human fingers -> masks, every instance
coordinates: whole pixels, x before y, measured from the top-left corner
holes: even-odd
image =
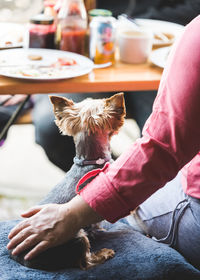
[[[23,221],[16,225],[10,232],[8,236],[9,239],[12,239],[16,234],[30,225],[28,220],[24,220],[26,221]]]
[[[42,241],[36,245],[29,253],[25,255],[24,259],[27,260],[33,259],[35,257],[44,251],[47,250],[50,246],[48,241]]]
[[[16,235],[11,239],[7,245],[7,249],[10,250],[16,247],[19,243],[23,242],[26,238],[32,234],[31,230],[30,232],[30,227],[28,227],[22,230]]]
[[[21,216],[27,218],[32,216],[36,214],[42,209],[44,208],[44,205],[40,205],[32,207],[25,212],[22,213]]]
[[[33,234],[28,237],[22,242],[18,245],[17,246],[12,252],[12,255],[18,255],[24,251],[29,249],[34,246],[41,241],[39,239],[38,241],[38,236],[35,234]]]

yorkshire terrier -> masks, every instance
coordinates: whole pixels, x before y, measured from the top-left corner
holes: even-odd
[[[124,122],[126,111],[123,93],[118,93],[109,98],[99,99],[94,99],[88,98],[81,102],[76,103],[64,97],[50,96],[56,118],[55,122],[62,134],[66,135],[73,136],[76,149],[76,155],[74,159],[74,163],[61,182],[55,186],[39,204],[55,203],[62,204],[71,200],[76,194],[75,188],[80,179],[88,172],[94,169],[103,168],[106,162],[112,162],[110,147],[110,139],[112,135],[116,134]],[[90,252],[90,240],[92,240],[99,230],[98,226],[93,225],[83,229],[78,232],[76,237],[66,243],[47,250],[30,261],[25,261],[24,257],[27,251],[23,252],[20,256],[10,256],[23,265],[33,268],[48,270],[55,270],[65,268],[78,267],[82,269],[88,269],[94,266],[102,263],[114,256],[114,251],[111,249],[102,249],[97,252]],[[88,181],[82,184],[80,189],[84,187]]]

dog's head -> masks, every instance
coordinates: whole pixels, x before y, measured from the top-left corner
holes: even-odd
[[[87,131],[88,134],[93,134],[101,132],[105,133],[106,132],[111,136],[116,133],[123,124],[126,112],[124,98],[124,93],[118,93],[109,98],[97,99],[88,98],[78,103],[75,103],[71,100],[64,97],[54,96],[50,96],[50,99],[53,105],[56,119],[55,121],[60,130],[64,135],[75,136],[78,132],[82,132]]]

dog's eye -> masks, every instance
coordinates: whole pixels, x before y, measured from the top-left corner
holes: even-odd
[[[57,115],[56,117],[59,122],[62,118],[61,116]]]

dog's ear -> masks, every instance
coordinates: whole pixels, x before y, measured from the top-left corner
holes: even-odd
[[[54,113],[57,120],[61,120],[63,117],[63,112],[68,108],[72,108],[74,104],[75,103],[71,100],[64,97],[58,96],[49,96],[50,99],[53,105]]]
[[[111,136],[119,131],[119,128],[123,125],[125,116],[126,115],[126,111],[124,97],[124,93],[118,93],[109,98],[105,99],[105,106],[104,110],[106,117],[107,115],[107,120],[112,128],[112,130],[110,136]]]
[[[71,100],[64,97],[58,96],[49,96],[49,97],[51,101],[54,106],[54,109],[57,110],[63,110],[64,107],[70,107],[74,105],[74,102]]]
[[[124,114],[126,113],[125,104],[124,97],[124,93],[122,92],[117,94],[116,94],[105,100],[106,104],[106,107],[112,107],[115,111],[116,109],[120,109],[123,111],[120,113]]]

